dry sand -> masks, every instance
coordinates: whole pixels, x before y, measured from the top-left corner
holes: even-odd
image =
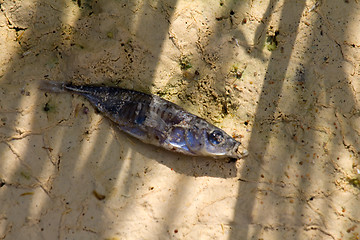
[[[357,99],[359,95],[360,3],[356,0],[262,1],[258,0],[218,1],[129,1],[109,0],[89,1],[1,0],[0,20],[0,239],[267,239],[335,239],[354,240],[360,238],[360,139],[360,107]],[[159,95],[206,119],[238,138],[251,154],[238,162],[184,156],[146,145],[118,131],[83,98],[69,94],[46,94],[37,89],[38,79],[84,83],[103,83]]]

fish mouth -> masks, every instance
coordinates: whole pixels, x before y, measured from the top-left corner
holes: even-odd
[[[248,150],[244,149],[240,152],[237,152],[240,158],[243,158],[248,156],[249,154]]]
[[[235,142],[233,149],[233,157],[238,158],[238,159],[243,158],[249,155],[249,154],[248,150],[241,147],[240,148],[241,143],[239,142]]]

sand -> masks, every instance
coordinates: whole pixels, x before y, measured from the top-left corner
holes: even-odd
[[[357,0],[319,1],[272,1],[268,0],[208,1],[123,1],[109,0],[89,1],[1,0],[0,9],[0,239],[257,239],[360,239],[360,194],[360,107],[357,99],[359,95],[360,4]],[[119,131],[83,98],[72,94],[44,93],[37,88],[40,79],[55,81],[69,81],[79,84],[106,84],[156,94],[211,122],[235,137],[250,152],[249,157],[232,162],[202,157],[191,157],[169,152],[140,142]]]

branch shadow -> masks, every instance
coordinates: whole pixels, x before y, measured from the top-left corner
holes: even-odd
[[[265,163],[271,159],[266,159],[266,155],[270,152],[277,155],[276,158],[287,161],[290,157],[288,152],[281,148],[281,143],[277,146],[270,146],[270,140],[274,126],[270,125],[271,121],[277,118],[280,97],[283,91],[284,80],[286,79],[286,74],[289,65],[293,47],[296,41],[300,20],[305,7],[305,1],[291,2],[285,1],[281,9],[280,21],[278,26],[278,30],[281,34],[288,31],[290,23],[294,33],[286,37],[286,48],[283,52],[279,51],[272,51],[264,79],[260,97],[258,101],[255,116],[248,147],[250,154],[246,161],[246,165],[240,170],[240,177],[247,179],[251,179],[251,183],[245,182],[241,182],[239,185],[237,202],[234,211],[234,219],[231,225],[240,227],[233,227],[229,239],[252,238],[257,239],[261,233],[262,225],[258,223],[262,217],[266,219],[269,215],[264,216],[265,212],[259,213],[254,212],[258,190],[262,188],[260,184]],[[273,177],[275,177],[283,174],[284,169],[279,168]],[[287,162],[282,162],[282,166],[286,166]],[[268,11],[272,8],[269,3]],[[281,64],[278,63],[281,58]],[[268,149],[273,147],[275,149]]]
[[[337,188],[333,183],[339,178],[344,178],[343,169],[334,161],[349,153],[357,156],[356,140],[357,136],[352,130],[342,128],[350,123],[342,123],[338,115],[345,116],[347,121],[358,106],[348,75],[343,69],[346,61],[340,43],[347,40],[331,36],[331,25],[329,18],[323,16],[340,7],[324,4],[316,4],[312,11],[305,9],[305,2],[285,2],[281,9],[279,28],[280,35],[287,33],[286,40],[280,40],[280,45],[285,43],[283,51],[274,51],[271,56],[258,104],[249,144],[250,155],[240,173],[242,181],[239,185],[238,196],[232,230],[229,239],[254,239],[272,237],[279,238],[302,239],[310,237],[334,239],[341,236],[333,229],[337,208],[334,204]],[[341,6],[342,12],[346,11],[346,16],[351,15],[350,7]],[[304,30],[300,31],[300,24],[309,26],[308,31]],[[344,147],[342,139],[345,135],[348,141]],[[315,230],[309,234],[309,229]],[[302,21],[306,16],[310,17]],[[327,55],[331,52],[332,56]]]

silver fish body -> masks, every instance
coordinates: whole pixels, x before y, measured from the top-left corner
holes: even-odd
[[[87,99],[103,114],[115,123],[123,131],[146,143],[152,144],[166,149],[172,151],[195,156],[209,156],[217,158],[228,157],[237,159],[247,155],[247,150],[239,151],[239,147],[241,143],[234,139],[222,130],[211,124],[199,117],[186,111],[177,105],[155,95],[151,95],[136,91],[114,87],[110,87],[87,85],[80,86],[67,83],[60,83],[44,81],[40,88],[46,91],[55,92],[69,91],[83,96]]]

